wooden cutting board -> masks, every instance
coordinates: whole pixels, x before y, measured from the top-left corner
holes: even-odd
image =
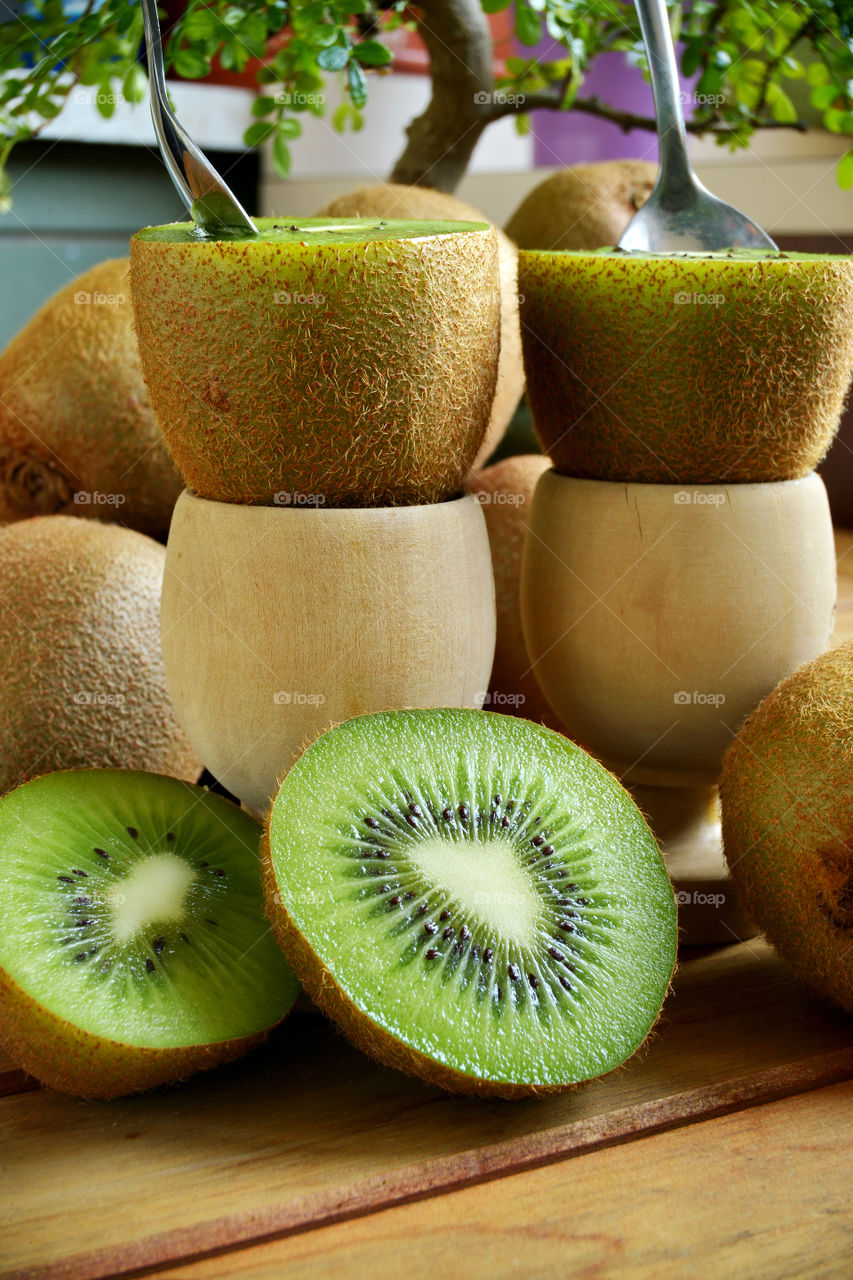
[[[755,941],[684,959],[658,1029],[638,1057],[618,1072],[562,1097],[511,1103],[456,1099],[373,1063],[351,1048],[316,1014],[294,1014],[262,1049],[246,1060],[173,1088],[110,1103],[86,1103],[33,1087],[15,1069],[0,1070],[7,1092],[0,1100],[0,1136],[5,1182],[0,1213],[0,1276],[7,1277],[96,1277],[154,1270],[502,1177],[853,1077],[853,1019],[819,1004],[803,993],[766,945]]]

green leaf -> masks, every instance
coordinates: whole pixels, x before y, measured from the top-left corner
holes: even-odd
[[[380,67],[388,65],[392,60],[392,52],[378,41],[366,40],[356,44],[353,49],[353,55],[361,65]]]
[[[252,116],[256,118],[265,116],[274,110],[277,104],[275,98],[267,95],[258,95],[252,103],[251,112]]]
[[[813,89],[810,95],[810,100],[813,106],[822,111],[826,110],[834,105],[839,96],[838,88],[833,84],[822,84]]]
[[[807,83],[811,86],[825,85],[829,77],[829,71],[825,64],[821,62],[813,62],[806,68],[806,77]]]
[[[276,126],[271,122],[258,122],[248,127],[243,136],[243,141],[248,148],[253,148],[265,142],[276,131]]]
[[[282,138],[286,140],[294,139],[300,136],[302,132],[302,127],[299,121],[291,117],[283,117],[279,122],[277,126],[277,139]]]
[[[495,14],[504,10],[512,3],[512,0],[481,0],[481,7],[486,14]]]
[[[844,154],[839,162],[837,170],[837,180],[838,184],[842,189],[847,190],[853,188],[853,147]]]
[[[365,107],[367,100],[367,83],[365,74],[357,62],[351,61],[348,68],[348,82],[352,104],[357,108]]]
[[[99,86],[95,99],[95,103],[97,111],[103,118],[108,119],[114,115],[116,106],[116,95],[113,91],[109,81],[106,81]]]
[[[690,77],[699,69],[701,63],[703,48],[702,41],[695,41],[686,45],[681,60],[681,70],[685,76]]]
[[[541,38],[542,28],[541,18],[522,0],[517,0],[515,15],[515,34],[519,41],[526,46],[531,46],[537,44]]]
[[[13,185],[10,176],[4,167],[0,171],[0,214],[9,212],[12,206],[12,201],[11,194]]]
[[[327,47],[333,45],[338,39],[339,29],[335,24],[329,23],[324,23],[319,26],[312,28],[305,33],[305,39],[313,46],[317,48]]]
[[[291,154],[285,135],[280,128],[276,133],[272,148],[272,157],[274,166],[278,174],[283,177],[288,176],[291,166]]]
[[[267,27],[266,22],[262,14],[253,14],[248,16],[240,26],[237,34],[253,55],[259,57],[265,53],[267,38]]]
[[[137,104],[145,100],[148,90],[148,79],[146,73],[140,65],[136,63],[125,74],[122,84],[122,95],[127,102]]]
[[[343,70],[350,58],[350,50],[339,45],[335,45],[321,50],[317,56],[317,62],[319,66],[328,71],[336,71]]]
[[[221,24],[213,10],[206,8],[200,8],[187,13],[180,25],[179,34],[187,40],[205,40],[218,37],[221,32]]]
[[[343,101],[335,110],[332,116],[332,125],[335,130],[339,132],[344,132],[352,109],[349,103]]]
[[[771,113],[774,120],[780,123],[797,123],[798,115],[795,105],[787,94],[778,86],[770,85],[768,92],[768,101],[771,105]],[[770,90],[775,90],[771,94]]]
[[[181,48],[175,53],[172,63],[173,68],[178,75],[188,79],[196,79],[206,76],[210,71],[210,57],[194,50]]]

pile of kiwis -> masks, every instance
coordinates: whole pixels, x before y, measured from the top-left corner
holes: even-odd
[[[195,785],[194,769],[113,759],[30,762],[0,801],[0,1041],[15,1060],[47,1085],[82,1096],[104,1099],[178,1080],[236,1057],[267,1036],[292,1008],[300,985],[356,1043],[380,1061],[457,1092],[512,1097],[561,1091],[617,1067],[639,1049],[657,1018],[673,974],[677,942],[675,898],[653,836],[627,791],[582,750],[548,727],[490,712],[436,709],[382,712],[343,722],[309,745],[282,783],[263,828],[228,800]],[[493,227],[447,199],[429,223],[415,222],[406,193],[389,189],[360,218],[334,213],[296,223],[261,220],[257,239],[205,240],[183,225],[143,230],[131,243],[131,276],[140,357],[150,401],[183,481],[202,497],[240,504],[274,504],[279,491],[318,496],[329,506],[388,506],[439,502],[456,496],[519,398],[518,360],[497,398],[502,329],[519,337]],[[138,573],[139,552],[116,541],[141,535],[53,514],[41,540],[74,546],[106,536],[116,542],[111,572]],[[95,620],[69,636],[65,697],[82,678],[95,689],[107,646]],[[56,608],[55,570],[43,570],[39,608]],[[71,610],[86,622],[85,600],[106,595],[87,579]],[[38,655],[28,651],[22,661],[33,688]],[[190,351],[181,334],[204,332],[204,345]],[[129,658],[121,682],[133,686]]]

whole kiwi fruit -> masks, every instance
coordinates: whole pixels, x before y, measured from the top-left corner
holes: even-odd
[[[203,768],[177,722],[167,690],[160,641],[160,596],[166,552],[160,544],[137,532],[92,520],[58,515],[32,518],[0,528],[0,606],[4,618],[0,637],[0,697],[0,793],[51,770],[97,767],[132,768],[172,774],[194,782]]]
[[[763,700],[741,726],[723,760],[721,791],[724,851],[735,885],[745,907],[804,985],[816,995],[853,1013],[853,640],[848,640],[797,669]]]
[[[650,196],[657,177],[657,165],[642,160],[617,160],[575,165],[561,170],[540,182],[522,201],[506,225],[506,233],[521,249],[554,249],[589,250],[617,244],[631,218]]]
[[[69,283],[47,301],[0,355],[0,523],[57,513],[114,520],[164,541],[182,483],[157,426],[143,379],[133,322],[127,258],[104,261]]]

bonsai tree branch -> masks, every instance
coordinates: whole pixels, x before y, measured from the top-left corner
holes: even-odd
[[[410,124],[407,130],[408,141],[391,174],[390,181],[411,185],[422,185],[449,192],[454,190],[465,173],[477,142],[492,118],[493,96],[492,39],[490,26],[478,0],[421,0],[419,30],[430,54],[431,98],[425,111]]]
[[[518,101],[499,99],[488,106],[488,120],[490,121],[539,109],[549,109],[560,110],[566,87],[560,86],[525,95]],[[579,112],[612,122],[626,132],[632,129],[641,129],[654,132],[656,128],[655,117],[640,115],[610,107],[596,97],[574,99],[571,112]],[[685,126],[688,133],[699,135],[723,135],[732,132],[732,127],[724,121],[704,120],[688,120]],[[776,129],[785,128],[805,133],[809,127],[804,121],[781,122],[770,119],[755,119],[754,125],[763,129]]]

